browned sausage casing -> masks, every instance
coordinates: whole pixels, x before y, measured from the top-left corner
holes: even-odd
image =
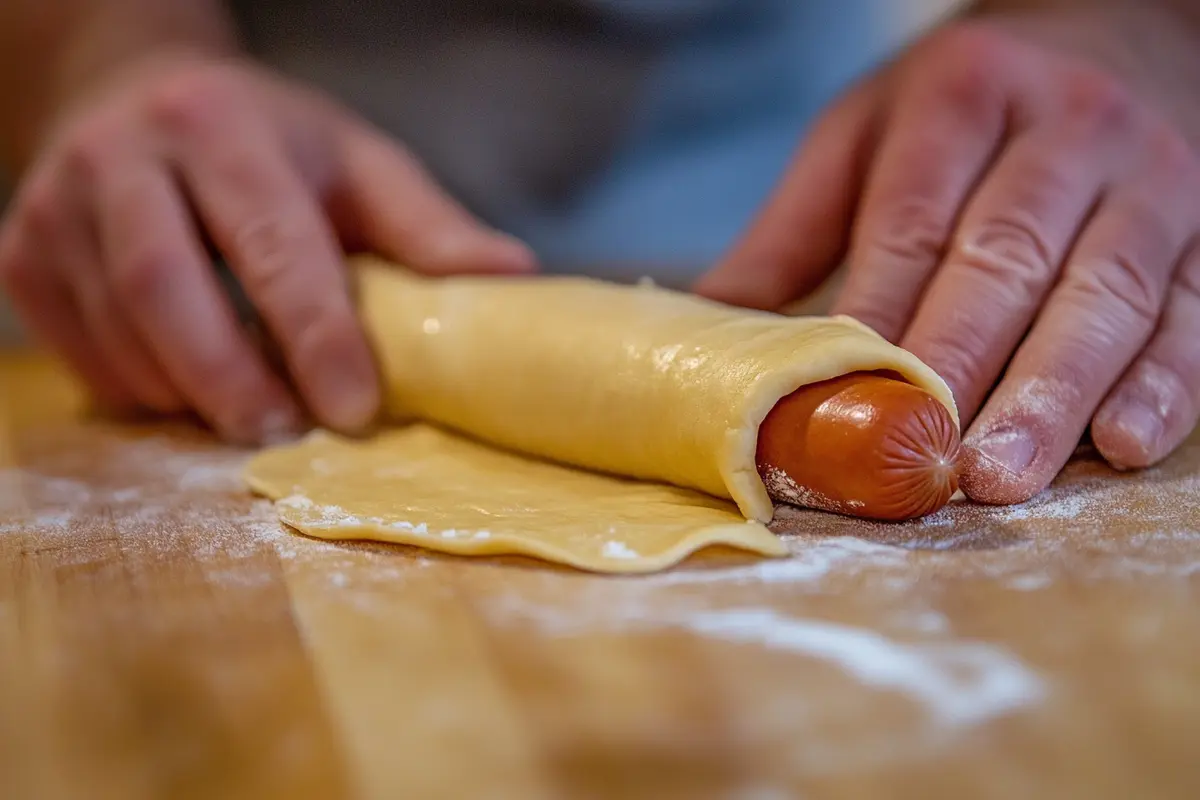
[[[872,519],[894,521],[920,517],[942,508],[957,490],[957,465],[960,448],[959,434],[949,411],[929,393],[904,381],[880,373],[857,373],[803,387],[779,401],[758,430],[757,468],[773,501]]]

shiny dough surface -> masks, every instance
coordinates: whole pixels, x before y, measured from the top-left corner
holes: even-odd
[[[597,571],[632,572],[662,569],[711,544],[723,544],[767,555],[783,555],[784,547],[766,528],[774,509],[754,464],[758,427],[777,401],[801,386],[856,371],[890,370],[929,392],[958,417],[946,383],[918,359],[847,318],[797,318],[733,308],[654,286],[622,286],[576,277],[426,279],[369,258],[353,261],[362,316],[385,378],[387,412],[396,426],[360,442],[320,433],[296,444],[267,449],[250,461],[246,475],[251,488],[276,500],[282,521],[312,536],[400,542],[458,554],[525,554]]]

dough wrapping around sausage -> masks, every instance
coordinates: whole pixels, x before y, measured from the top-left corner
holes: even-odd
[[[958,419],[952,395],[943,380],[920,360],[849,317],[797,318],[735,308],[649,285],[621,286],[579,277],[427,279],[366,259],[357,261],[361,307],[386,379],[386,407],[393,417],[429,420],[503,447],[581,467],[644,480],[660,481],[733,500],[746,518],[769,523],[774,508],[754,462],[758,427],[777,402],[800,387],[853,372],[890,371],[930,393]]]
[[[942,380],[918,359],[849,318],[793,318],[729,307],[649,285],[620,286],[578,277],[422,278],[374,258],[352,259],[360,311],[383,373],[389,429],[360,442],[320,432],[298,443],[267,449],[252,458],[245,475],[250,487],[275,500],[282,521],[310,535],[334,539],[377,539],[459,554],[523,554],[601,572],[645,572],[666,568],[702,548],[720,544],[772,557],[786,555],[786,545],[767,528],[774,508],[756,465],[757,429],[778,401],[802,386],[854,372],[886,371],[928,391],[959,423],[951,394]]]

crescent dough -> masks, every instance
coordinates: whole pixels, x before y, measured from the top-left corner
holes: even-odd
[[[776,402],[801,386],[859,370],[891,370],[935,396],[958,419],[948,386],[924,363],[850,318],[796,318],[729,307],[655,286],[620,286],[578,277],[424,279],[374,259],[355,259],[362,316],[385,378],[387,412],[401,426],[360,442],[320,432],[297,444],[264,450],[251,461],[246,474],[251,488],[277,500],[282,521],[315,537],[379,539],[461,554],[520,553],[597,571],[632,572],[661,569],[708,545],[723,544],[768,555],[784,555],[783,544],[765,528],[774,511],[754,461],[758,427]]]

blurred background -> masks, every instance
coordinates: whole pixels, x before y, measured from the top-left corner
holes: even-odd
[[[827,74],[813,74],[813,86],[824,87],[831,84],[835,90],[847,83],[872,64],[883,58],[948,12],[960,4],[962,0],[858,0],[850,34],[844,26],[830,42],[830,52],[820,54],[821,63],[828,63]],[[20,341],[20,332],[2,293],[0,293],[0,344],[10,344]],[[12,183],[0,173],[0,210],[6,204]],[[819,3],[824,0],[795,0],[800,3]],[[845,43],[853,40],[854,48]]]

